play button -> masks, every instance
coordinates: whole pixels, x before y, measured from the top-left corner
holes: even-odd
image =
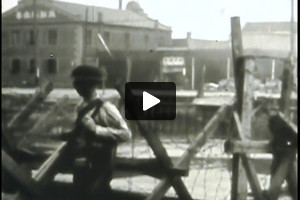
[[[176,85],[172,82],[128,82],[125,86],[125,116],[127,120],[174,120],[176,117]]]
[[[160,99],[159,99],[152,95],[147,92],[144,91],[143,94],[143,110],[145,111],[154,106],[158,104],[159,102],[160,104]]]

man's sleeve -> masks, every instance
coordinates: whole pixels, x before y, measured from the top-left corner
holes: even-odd
[[[108,102],[106,102],[103,106],[104,112],[102,117],[106,117],[105,121],[107,122],[107,127],[105,127],[97,125],[96,130],[96,134],[100,136],[112,137],[112,138],[118,140],[116,141],[123,142],[131,139],[131,132],[127,125],[125,121],[122,117],[118,109],[112,104]]]

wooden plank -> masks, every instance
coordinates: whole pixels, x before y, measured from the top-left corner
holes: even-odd
[[[7,126],[8,129],[12,129],[12,128],[16,127],[27,119],[33,112],[37,107],[47,96],[53,89],[53,84],[50,82],[46,82],[39,90],[38,89],[32,98],[31,98],[27,104],[23,107],[21,111],[14,116],[9,122]]]
[[[65,142],[63,142],[51,156],[42,164],[38,170],[38,171],[33,177],[37,182],[42,183],[49,181],[49,177],[50,178],[53,176],[54,170],[60,163],[62,160],[62,159],[66,152],[67,148],[67,143]]]
[[[243,165],[245,169],[250,186],[255,198],[255,199],[259,200],[263,200],[264,198],[262,194],[262,192],[259,181],[257,175],[257,173],[251,161],[250,161],[245,153],[242,153],[240,154]]]
[[[287,60],[289,53],[286,51],[274,50],[256,49],[245,49],[244,52],[244,56],[250,56],[261,59],[270,59],[283,60]]]
[[[155,158],[145,159],[124,158],[117,158],[115,161],[115,168],[114,177],[125,177],[141,175],[146,175],[157,178],[164,178],[165,176],[164,172],[161,169],[161,167]],[[187,176],[188,174],[188,169],[187,167],[183,169],[182,170],[180,174],[177,175],[183,176]]]
[[[17,189],[19,189],[24,192],[28,193],[31,195],[40,196],[41,194],[41,189],[31,177],[30,174],[26,173],[25,170],[20,167],[2,148],[2,171],[4,176],[12,180],[16,184]],[[9,184],[9,182],[6,182],[4,178],[2,184]]]
[[[176,167],[180,167],[185,164],[190,162],[190,161],[197,153],[200,149],[206,142],[209,137],[215,132],[225,117],[227,117],[231,106],[227,105],[223,105],[215,114],[209,121],[205,126],[203,130],[199,133],[193,142],[183,154],[175,165]],[[169,179],[168,178],[164,178],[155,188],[151,194],[152,195],[148,196],[147,200],[154,200],[161,199],[166,192],[167,192],[171,185],[171,183]]]
[[[249,141],[245,143],[241,141],[237,140],[227,140],[224,144],[224,149],[226,153],[248,153],[246,154],[253,153],[271,153],[272,151],[272,147],[270,143],[271,142],[267,140],[259,141]]]

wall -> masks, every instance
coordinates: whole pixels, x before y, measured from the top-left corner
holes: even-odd
[[[59,87],[67,85],[70,86],[70,82],[66,80],[70,79],[70,73],[71,69],[81,62],[82,30],[81,25],[71,24],[66,25],[64,24],[56,25],[41,24],[38,29],[39,33],[38,40],[38,50],[37,55],[40,68],[40,75],[41,79],[48,79],[53,81],[55,87]],[[2,32],[9,33],[13,30],[20,29],[21,44],[17,46],[11,46],[11,35],[6,38],[9,42],[3,43],[2,48],[2,86],[18,86],[22,87],[31,86],[34,84],[34,78],[35,74],[28,74],[29,66],[29,60],[35,57],[35,45],[29,45],[25,39],[26,33],[33,28],[31,25],[19,25],[17,26],[4,26]],[[57,60],[57,74],[49,74],[46,69],[46,59],[53,58]],[[21,70],[19,74],[13,75],[10,74],[11,62],[13,58],[19,58],[21,61]],[[48,30],[53,29],[57,30],[57,45],[52,45],[48,43]]]

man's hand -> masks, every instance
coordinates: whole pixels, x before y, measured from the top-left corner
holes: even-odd
[[[93,119],[89,116],[84,116],[82,120],[83,125],[89,130],[93,132],[96,132],[96,127],[97,127]]]

